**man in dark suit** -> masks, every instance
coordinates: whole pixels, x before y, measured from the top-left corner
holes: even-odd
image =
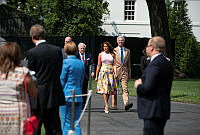
[[[66,37],[65,39],[64,46],[67,42],[68,43],[72,41],[72,38],[70,37]],[[62,48],[61,51],[62,51],[63,59],[66,59],[67,57],[65,53],[64,48]]]
[[[91,64],[91,77],[93,78],[95,74],[95,63],[94,65],[92,57],[90,53],[85,52],[86,46],[84,43],[79,43],[78,46],[78,51],[76,55],[77,57],[81,59],[84,64],[85,68],[85,76],[83,84],[82,93],[83,94],[87,94],[88,83],[89,77],[89,67]],[[82,107],[82,109],[85,105],[87,97],[85,96],[83,98]]]
[[[28,62],[28,68],[36,73],[37,82],[38,94],[36,99],[32,105],[33,112],[37,117],[39,121],[39,126],[37,130],[36,130],[34,134],[36,135],[40,135],[41,133],[41,127],[43,122],[46,132],[47,135],[62,135],[62,133],[59,115],[59,106],[65,104],[65,99],[64,95],[60,81],[60,76],[62,68],[62,62],[63,60],[62,53],[59,47],[57,47],[46,42],[45,37],[45,30],[42,25],[35,24],[37,25],[32,26],[30,30],[30,35],[32,38],[33,43],[37,46],[27,51],[26,56],[26,58]]]
[[[144,127],[143,131],[144,131],[143,135],[164,135],[164,128],[167,121],[170,117],[170,95],[173,78],[173,68],[170,62],[162,53],[165,47],[165,40],[161,37],[157,36],[150,39],[146,48],[147,56],[151,59],[149,64],[146,68],[142,76],[142,78],[135,81],[134,86],[137,90],[137,96],[138,94],[137,102],[138,108],[137,106],[139,118],[145,119],[144,120]]]

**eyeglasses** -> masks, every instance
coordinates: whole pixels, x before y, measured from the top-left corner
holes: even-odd
[[[65,41],[65,43],[68,43],[72,41],[70,41]]]
[[[152,47],[151,43],[150,45],[147,45],[146,48],[150,47],[151,45]]]

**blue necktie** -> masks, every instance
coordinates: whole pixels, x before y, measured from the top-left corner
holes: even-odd
[[[121,48],[121,61],[123,65],[124,56],[123,55],[123,48]]]

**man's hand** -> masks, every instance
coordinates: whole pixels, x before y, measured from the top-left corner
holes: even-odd
[[[137,80],[134,82],[134,86],[137,90],[138,85],[142,84],[142,82],[141,78]]]
[[[91,74],[92,79],[93,78],[95,74],[94,73],[93,71]]]
[[[99,81],[98,80],[97,76],[95,79],[95,82]]]

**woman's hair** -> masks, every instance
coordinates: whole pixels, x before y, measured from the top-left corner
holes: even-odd
[[[19,45],[15,42],[7,42],[3,44],[0,48],[0,71],[3,72],[8,73],[11,69],[12,71],[16,68],[15,67],[20,65],[21,61],[21,50]]]
[[[114,52],[113,53],[114,49],[111,44],[107,41],[105,43],[104,41],[102,45],[101,43],[101,51],[104,51],[104,44],[106,44],[108,46],[109,50],[109,51],[113,57],[115,57],[115,53]]]
[[[146,52],[146,48],[145,47],[142,51],[143,55],[146,56],[147,56]]]
[[[65,53],[69,55],[75,55],[75,54],[77,50],[77,48],[76,44],[72,41],[72,42],[65,43],[64,48]]]

